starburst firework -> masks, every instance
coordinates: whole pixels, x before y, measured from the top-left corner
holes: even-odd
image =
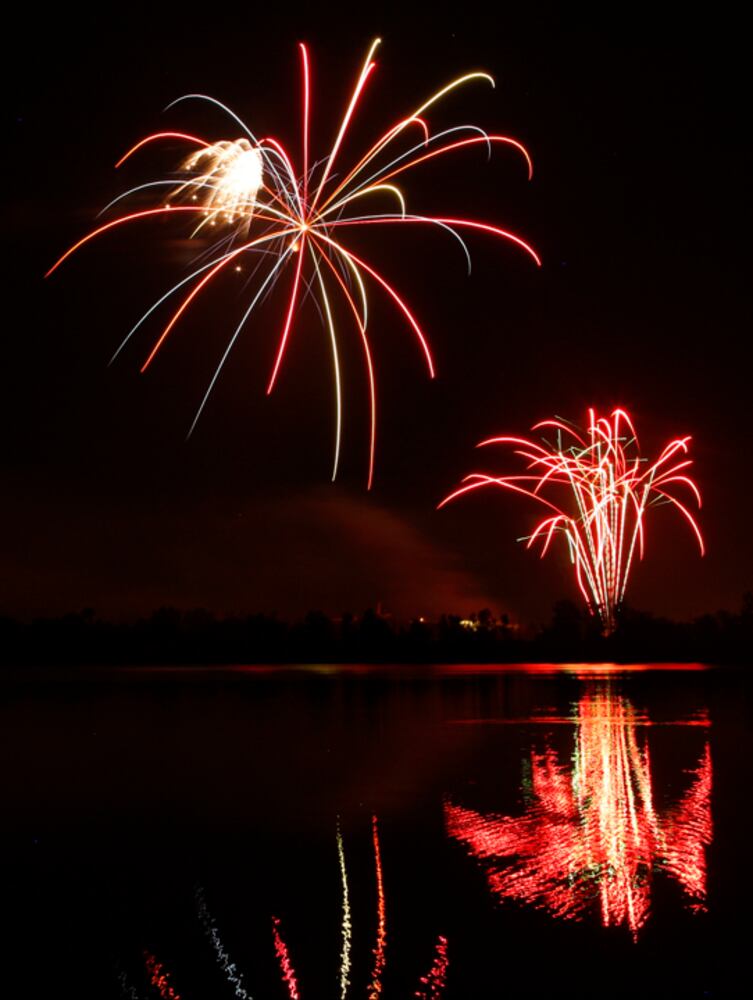
[[[110,230],[128,222],[158,218],[167,214],[197,218],[192,233],[223,232],[201,264],[164,294],[139,320],[116,351],[115,357],[147,318],[182,288],[185,295],[158,337],[141,368],[144,373],[185,311],[212,281],[251,254],[259,257],[250,304],[223,350],[189,431],[190,437],[229,355],[254,309],[287,270],[292,270],[292,281],[266,394],[274,389],[288,344],[295,316],[305,294],[311,294],[319,308],[329,340],[335,390],[334,480],[339,460],[343,410],[340,353],[332,291],[341,296],[361,343],[368,382],[370,419],[368,487],[372,485],[376,439],[376,384],[368,324],[368,288],[377,286],[394,305],[416,337],[430,376],[434,377],[434,364],[425,333],[404,298],[378,270],[342,242],[349,227],[426,224],[450,233],[458,240],[470,262],[462,232],[486,233],[513,243],[540,265],[539,258],[530,245],[511,232],[485,221],[409,213],[403,192],[393,183],[397,177],[421,164],[449,153],[474,147],[509,146],[522,155],[531,174],[531,159],[522,144],[507,136],[491,134],[474,125],[459,125],[432,133],[426,115],[447,94],[472,81],[495,82],[487,73],[472,72],[452,80],[382,134],[353,165],[335,172],[355,111],[374,68],[378,38],[369,48],[333,144],[322,160],[313,163],[310,156],[311,90],[309,56],[305,44],[299,46],[303,81],[301,162],[297,169],[292,154],[274,137],[259,138],[226,106],[206,95],[191,94],[179,99],[207,101],[228,115],[244,134],[241,139],[212,141],[182,132],[156,132],[139,141],[115,165],[119,166],[147,144],[168,139],[195,147],[182,163],[179,178],[152,181],[129,190],[106,207],[146,190],[168,196],[158,206],[121,215],[95,229],[67,250],[49,270],[48,275],[82,245]],[[390,199],[395,210],[384,212],[385,199]],[[376,199],[375,210],[368,209],[369,199]]]

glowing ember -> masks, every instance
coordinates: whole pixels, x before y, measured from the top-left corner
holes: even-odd
[[[300,44],[303,83],[302,156],[299,168],[277,138],[259,138],[228,108],[206,95],[191,94],[184,98],[206,101],[223,111],[246,134],[238,140],[213,142],[186,133],[162,132],[147,136],[121,157],[118,166],[147,144],[164,139],[189,143],[198,148],[181,165],[191,175],[176,189],[174,179],[158,180],[130,189],[110,204],[144,190],[168,192],[168,204],[119,216],[80,239],[49,269],[49,275],[74,251],[99,235],[130,221],[158,218],[165,214],[199,217],[193,233],[222,232],[193,272],[173,286],[144,314],[119,347],[116,356],[146,319],[181,288],[189,289],[158,337],[140,370],[146,371],[185,310],[214,278],[253,258],[250,304],[223,350],[189,431],[193,431],[224,365],[250,315],[288,268],[293,268],[292,282],[267,391],[271,392],[277,380],[303,289],[317,298],[331,354],[335,399],[333,480],[338,468],[343,412],[339,341],[331,299],[333,289],[343,296],[346,314],[351,315],[364,357],[370,406],[369,487],[373,478],[376,437],[376,381],[369,340],[367,287],[375,283],[394,305],[415,335],[431,378],[435,368],[427,340],[413,312],[391,283],[343,242],[349,227],[427,225],[456,239],[470,264],[469,253],[460,231],[488,234],[514,244],[539,264],[535,251],[519,237],[495,225],[470,219],[410,214],[404,193],[392,182],[400,175],[441,155],[480,146],[490,152],[494,145],[504,145],[523,155],[530,178],[531,160],[523,145],[506,136],[489,134],[475,125],[459,125],[432,133],[425,115],[447,94],[472,81],[494,82],[487,74],[474,71],[451,81],[390,127],[352,166],[334,170],[357,106],[377,63],[372,60],[380,41],[376,40],[369,48],[331,150],[313,165],[308,151],[311,92],[307,46]],[[249,238],[252,223],[257,235]],[[377,203],[369,210],[369,199]]]
[[[700,508],[700,491],[687,473],[692,461],[687,458],[690,436],[670,441],[652,464],[641,457],[637,436],[630,416],[623,409],[615,409],[608,420],[590,409],[586,432],[558,419],[542,421],[532,428],[554,433],[555,444],[543,439],[543,445],[522,438],[505,436],[482,441],[479,446],[503,444],[514,445],[513,454],[523,459],[525,472],[497,477],[478,472],[465,477],[463,485],[439,503],[440,508],[460,496],[483,487],[496,486],[527,496],[546,507],[549,513],[527,538],[528,548],[540,540],[543,558],[557,532],[565,537],[579,588],[592,612],[598,614],[605,635],[614,630],[636,549],[642,559],[644,548],[644,522],[647,508],[660,504],[671,504],[687,520],[704,554],[703,538],[694,516],[674,494],[675,488],[687,489]]]
[[[654,806],[648,743],[639,744],[633,707],[624,697],[616,696],[608,688],[584,695],[577,706],[575,752],[572,769],[559,763],[553,750],[531,753],[532,788],[530,805],[520,818],[485,815],[449,802],[444,809],[448,833],[466,845],[473,857],[486,862],[490,890],[501,899],[514,899],[549,910],[556,917],[576,919],[597,903],[603,926],[627,925],[635,938],[649,916],[652,873],[658,868],[668,871],[680,883],[693,910],[705,909],[706,891],[705,850],[712,840],[711,798],[712,770],[708,743],[693,776],[692,785],[676,807],[661,815]]]

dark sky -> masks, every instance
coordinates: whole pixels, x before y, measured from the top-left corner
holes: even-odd
[[[28,615],[92,606],[104,615],[131,615],[165,603],[241,611],[359,610],[378,601],[399,615],[490,607],[527,620],[544,620],[554,599],[576,594],[562,551],[541,562],[514,540],[533,525],[535,512],[524,501],[491,492],[437,514],[435,505],[478,460],[474,443],[492,434],[521,432],[554,412],[581,421],[588,406],[631,408],[647,455],[675,436],[691,433],[709,554],[701,561],[689,532],[667,508],[653,512],[645,561],[634,570],[630,603],[681,618],[738,602],[752,588],[750,397],[750,199],[749,63],[743,27],[723,11],[662,21],[631,6],[600,21],[535,7],[528,13],[476,14],[472,3],[408,15],[336,18],[316,8],[299,17],[291,4],[192,17],[131,7],[101,16],[18,14],[7,32],[4,91],[6,268],[3,382],[0,613]],[[147,326],[110,369],[110,354],[146,308],[185,273],[187,226],[140,224],[85,248],[47,282],[41,277],[56,257],[91,227],[95,213],[126,185],[154,179],[173,165],[172,152],[151,150],[120,175],[111,166],[130,144],[150,131],[169,127],[227,138],[223,116],[191,104],[162,115],[165,104],[186,92],[207,92],[228,104],[260,134],[275,134],[297,151],[299,111],[296,41],[309,41],[315,76],[313,144],[320,155],[331,142],[368,42],[382,35],[378,66],[342,156],[351,156],[451,76],[480,67],[496,76],[497,88],[471,87],[431,115],[433,127],[469,121],[523,140],[535,160],[532,182],[512,152],[468,152],[405,177],[403,187],[413,211],[487,219],[530,239],[544,260],[540,270],[508,245],[472,237],[473,275],[451,239],[431,232],[371,231],[352,240],[406,295],[431,339],[439,377],[430,383],[411,333],[375,289],[370,324],[379,385],[379,437],[375,489],[365,490],[368,433],[365,378],[356,335],[342,312],[345,430],[341,477],[330,485],[333,403],[326,335],[314,308],[301,308],[277,391],[269,400],[264,393],[286,300],[281,287],[246,331],[190,443],[184,437],[221,351],[243,310],[239,283],[224,280],[182,322],[146,376],[137,372],[161,326]],[[488,455],[486,469],[504,471],[504,459]]]

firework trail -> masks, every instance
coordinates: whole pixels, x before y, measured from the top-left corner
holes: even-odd
[[[700,509],[701,497],[697,486],[687,473],[693,462],[685,457],[689,450],[690,435],[670,441],[653,463],[642,458],[634,425],[627,411],[617,408],[609,418],[598,416],[593,408],[588,411],[588,426],[586,432],[560,419],[545,420],[532,427],[555,433],[555,444],[542,437],[543,445],[518,437],[503,436],[483,440],[478,447],[500,444],[513,445],[513,454],[524,460],[524,472],[499,477],[477,472],[465,477],[461,486],[439,503],[439,508],[465,494],[487,486],[497,486],[526,496],[547,507],[548,514],[527,537],[527,548],[540,541],[544,557],[556,533],[564,535],[579,588],[592,614],[598,615],[605,635],[614,631],[636,551],[643,558],[646,510],[660,504],[669,504],[679,511],[694,533],[703,556],[705,547],[699,527],[689,508],[674,495],[675,488],[687,489]]]
[[[374,849],[377,893],[377,927],[376,944],[373,950],[374,958],[374,966],[371,981],[368,992],[368,1000],[378,1000],[382,990],[381,976],[385,965],[386,935],[386,911],[377,816],[372,815],[372,832]]]
[[[294,969],[291,962],[286,944],[281,935],[279,928],[280,922],[277,917],[273,917],[273,932],[275,953],[279,961],[283,981],[286,985],[289,993],[290,1000],[300,1000],[296,978]]]
[[[228,118],[243,137],[213,141],[184,132],[166,131],[148,135],[120,157],[117,168],[145,146],[166,141],[188,145],[192,151],[181,161],[178,181],[174,175],[135,186],[112,201],[105,212],[127,199],[151,196],[160,199],[155,207],[130,211],[100,225],[70,247],[46,273],[51,274],[74,252],[101,235],[133,222],[157,220],[168,216],[191,223],[191,235],[215,238],[209,249],[196,257],[196,268],[152,305],[122,341],[115,358],[150,315],[183,288],[183,297],[158,335],[140,370],[146,371],[180,319],[201,292],[220,278],[242,269],[243,262],[258,260],[258,285],[241,320],[224,347],[189,430],[190,436],[244,327],[255,308],[287,272],[293,271],[266,394],[275,387],[291,337],[296,315],[308,295],[315,299],[325,328],[335,394],[333,480],[338,470],[344,410],[337,313],[332,297],[335,292],[355,328],[363,355],[370,413],[368,488],[373,480],[376,444],[376,379],[368,328],[368,289],[375,286],[394,307],[415,338],[431,378],[435,364],[424,332],[405,299],[385,276],[346,244],[350,228],[428,226],[457,240],[470,266],[470,257],[462,233],[495,236],[527,253],[538,266],[541,262],[531,246],[515,234],[487,221],[408,212],[406,197],[394,181],[403,174],[438,157],[482,147],[489,155],[495,146],[507,147],[523,157],[530,178],[532,170],[529,153],[519,142],[507,136],[488,133],[474,124],[461,124],[433,132],[427,115],[447,95],[471,82],[495,83],[487,73],[471,72],[452,80],[394,123],[350,167],[339,162],[346,137],[375,65],[379,38],[369,48],[332,147],[317,163],[311,159],[311,75],[307,46],[299,44],[302,79],[301,160],[296,166],[293,155],[274,136],[258,139],[238,116],[215,98],[199,94],[186,95],[168,107],[187,100],[207,102]]]
[[[444,990],[446,982],[446,974],[448,965],[447,948],[447,940],[443,935],[438,936],[433,963],[428,973],[419,979],[420,986],[414,995],[419,1000],[439,1000]]]
[[[216,924],[211,915],[206,904],[204,893],[202,887],[197,887],[195,895],[198,913],[200,919],[211,942],[217,960],[233,989],[238,1000],[252,1000],[243,985],[242,977],[234,963],[230,960],[229,955],[222,944]]]
[[[181,1000],[180,994],[177,993],[170,984],[168,973],[164,970],[164,966],[150,953],[145,951],[144,956],[146,969],[150,979],[150,984],[154,989],[158,991],[162,1000]]]
[[[345,859],[343,840],[338,817],[336,837],[341,880],[342,896],[342,920],[340,974],[340,994],[341,1000],[345,1000],[350,982],[349,978],[351,963],[351,947],[352,929],[348,882]]]
[[[590,907],[599,909],[602,926],[627,926],[635,939],[650,915],[651,875],[656,868],[668,871],[682,887],[693,911],[705,909],[706,883],[705,851],[712,839],[711,793],[712,775],[708,742],[693,776],[692,785],[676,806],[663,815],[655,808],[648,742],[638,740],[637,727],[649,727],[649,720],[636,714],[628,699],[597,689],[584,695],[577,705],[575,751],[571,766],[559,764],[555,751],[531,752],[531,797],[524,815],[517,817],[485,815],[450,802],[444,806],[448,834],[464,844],[472,856],[487,864],[488,887],[500,899],[516,900],[547,909],[554,917],[579,920]]]

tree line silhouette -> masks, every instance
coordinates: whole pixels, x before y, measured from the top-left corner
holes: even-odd
[[[92,608],[55,618],[39,618],[26,622],[0,616],[0,663],[7,666],[30,664],[202,664],[363,662],[374,663],[490,662],[639,662],[654,661],[746,663],[753,652],[753,594],[745,593],[739,612],[720,611],[685,622],[676,622],[629,608],[622,609],[616,631],[608,637],[600,636],[597,620],[568,599],[556,602],[547,625],[523,627],[485,608],[467,618],[448,613],[431,622],[420,618],[401,622],[374,609],[335,618],[314,610],[299,621],[287,621],[273,613],[218,616],[205,609],[160,608],[146,618],[125,622],[102,620]]]

